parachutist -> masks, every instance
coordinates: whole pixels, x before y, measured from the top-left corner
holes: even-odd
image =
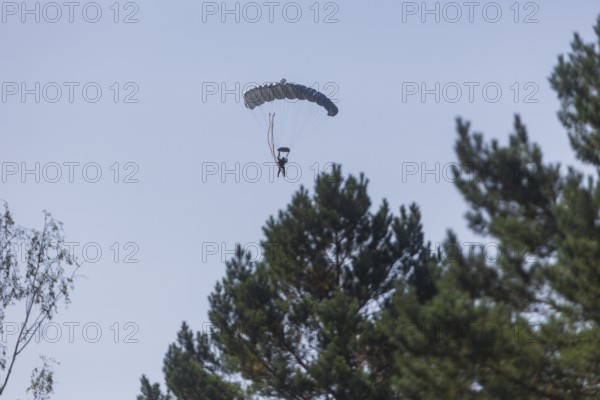
[[[285,177],[286,176],[285,171],[285,165],[288,161],[286,157],[281,157],[280,155],[280,151],[278,151],[277,161],[278,163],[278,170],[277,177],[279,177],[280,173],[283,172],[283,176]]]
[[[324,94],[316,90],[297,83],[289,83],[284,78],[277,82],[269,83],[259,86],[255,86],[244,92],[244,103],[247,108],[252,110],[267,103],[276,108],[280,106],[284,116],[288,115],[300,114],[301,107],[296,106],[295,102],[284,102],[279,100],[303,100],[309,103],[314,103],[317,107],[309,107],[310,116],[300,119],[293,124],[287,123],[282,131],[290,135],[301,128],[309,122],[312,116],[318,118],[318,112],[322,113],[318,107],[324,108],[328,116],[332,117],[338,114],[338,107]],[[290,147],[278,147],[276,155],[276,145],[284,141],[279,136],[274,134],[274,128],[275,112],[268,112],[267,142],[270,154],[278,167],[278,178],[282,172],[286,178],[285,167],[289,160]],[[289,142],[288,146],[292,146],[295,141],[289,138],[284,142]]]

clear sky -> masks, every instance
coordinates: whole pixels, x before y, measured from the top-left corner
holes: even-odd
[[[69,307],[62,310],[41,339],[20,357],[6,399],[24,399],[30,373],[41,354],[57,359],[55,399],[135,399],[142,372],[162,383],[162,358],[184,319],[197,331],[207,324],[208,295],[224,273],[224,264],[236,242],[255,250],[265,220],[284,207],[301,184],[312,189],[315,173],[331,162],[341,163],[344,173],[366,173],[374,206],[386,198],[397,215],[399,206],[415,202],[421,207],[427,239],[438,243],[452,227],[463,241],[474,240],[464,221],[465,204],[450,181],[447,166],[454,161],[455,117],[471,120],[473,128],[505,143],[516,113],[520,113],[533,141],[540,143],[546,160],[575,164],[566,136],[557,119],[558,101],[547,80],[559,54],[568,51],[575,30],[589,42],[599,9],[597,1],[489,2],[320,2],[148,1],[116,3],[112,0],[93,3],[2,2],[0,29],[1,128],[0,153],[1,168],[0,197],[8,202],[18,224],[41,229],[44,208],[64,223],[68,241],[77,243],[75,254],[85,261]],[[271,179],[264,127],[256,122],[241,101],[241,90],[248,82],[278,81],[282,78],[318,87],[337,101],[340,112],[300,138],[290,156],[300,172],[296,179]]]

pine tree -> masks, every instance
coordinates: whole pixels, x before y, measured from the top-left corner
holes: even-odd
[[[458,136],[455,149],[463,171],[455,169],[455,185],[470,207],[466,217],[471,229],[483,239],[481,245],[465,250],[457,235],[450,230],[442,248],[433,253],[422,232],[420,211],[416,205],[401,209],[398,216],[392,215],[385,200],[373,213],[364,176],[342,178],[340,167],[318,179],[312,197],[304,187],[295,194],[287,208],[266,222],[262,247],[264,258],[257,263],[239,247],[234,258],[226,263],[226,274],[210,297],[211,334],[194,334],[185,323],[163,362],[168,388],[177,399],[218,399],[261,398],[288,399],[429,399],[450,398],[483,399],[593,399],[600,398],[600,188],[597,177],[544,161],[540,146],[530,142],[525,124],[517,114],[506,146],[495,140],[486,143],[483,133],[473,132],[469,121],[456,120]],[[600,53],[596,45],[584,43],[576,33],[568,59],[561,55],[549,81],[561,100],[559,118],[564,125],[578,159],[600,170]],[[169,399],[143,377],[143,394],[138,400]],[[495,244],[499,254],[490,261],[485,243]],[[600,44],[600,17],[595,28]]]
[[[400,217],[393,217],[385,200],[373,214],[367,192],[368,181],[362,176],[343,179],[338,166],[330,176],[323,175],[318,178],[313,197],[303,187],[296,193],[286,210],[269,219],[264,229],[263,260],[252,263],[250,255],[239,249],[235,258],[227,263],[226,277],[218,284],[210,298],[211,310],[209,314],[214,329],[210,338],[215,348],[203,354],[194,364],[201,367],[210,358],[219,368],[202,370],[217,379],[221,377],[237,377],[247,396],[258,395],[270,398],[303,399],[383,399],[394,398],[390,382],[391,352],[387,341],[375,328],[378,314],[391,304],[391,297],[400,283],[406,281],[423,301],[435,295],[435,287],[428,271],[429,249],[424,243],[419,210],[413,205],[407,210],[402,207]],[[184,353],[169,351],[165,359],[168,386],[179,399],[221,398],[209,396],[207,379],[198,379],[187,361],[180,360],[196,353],[194,348],[205,343],[207,337],[197,336],[194,341],[185,326],[178,339]]]
[[[448,398],[497,399],[511,397],[522,399],[594,399],[600,397],[600,333],[599,329],[600,289],[600,190],[597,180],[570,167],[562,174],[559,164],[544,163],[540,146],[529,142],[527,129],[517,115],[514,121],[514,131],[505,147],[493,140],[486,144],[483,134],[471,131],[470,123],[457,119],[458,138],[455,149],[464,171],[455,170],[456,185],[471,208],[466,216],[470,227],[485,240],[499,244],[500,254],[492,264],[482,248],[470,252],[456,251],[444,253],[436,278],[437,295],[428,302],[420,304],[398,291],[393,307],[382,321],[381,330],[397,346],[394,386],[403,397],[425,399]],[[584,162],[600,168],[600,56],[595,44],[585,44],[576,34],[568,61],[561,56],[550,80],[562,103],[559,117],[566,129],[577,157]],[[449,249],[461,248],[457,237],[451,231],[444,247]],[[594,31],[600,40],[600,18]]]

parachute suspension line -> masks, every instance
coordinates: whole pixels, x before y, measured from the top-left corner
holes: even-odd
[[[271,142],[271,151],[274,159],[277,163],[277,159],[275,155],[274,135],[274,121],[275,113],[273,113],[273,115],[271,119],[271,136],[270,134]]]
[[[271,126],[272,120],[271,113],[269,113],[268,121],[267,138],[267,142],[269,150],[272,154],[271,147]]]
[[[307,118],[297,119],[295,121],[300,121],[297,128],[291,138],[290,147],[293,147],[301,135],[308,137],[313,136],[315,127],[327,116],[321,109],[316,107],[313,103],[305,102],[301,102],[299,106],[295,109],[301,109],[303,114]]]
[[[271,116],[271,113],[269,113],[269,126],[267,134],[267,137],[269,149],[276,163],[277,159],[275,155],[273,132],[274,122],[274,118],[275,114],[274,112]]]
[[[306,118],[299,118],[302,116],[306,116],[306,102],[295,99],[286,99],[287,102],[292,104],[294,106],[288,107],[292,115],[290,120],[295,122],[294,124],[289,126],[290,131],[287,136],[289,142],[285,144],[288,148],[293,148],[297,139],[302,131],[301,126],[304,119],[304,122]]]

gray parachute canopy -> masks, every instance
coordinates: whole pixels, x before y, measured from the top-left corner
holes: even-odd
[[[283,79],[277,83],[271,83],[255,87],[248,90],[244,93],[245,106],[251,110],[267,102],[271,102],[277,99],[293,99],[306,100],[315,103],[325,108],[328,116],[335,116],[338,112],[337,106],[324,94],[313,89],[300,84],[292,83],[288,83]]]

